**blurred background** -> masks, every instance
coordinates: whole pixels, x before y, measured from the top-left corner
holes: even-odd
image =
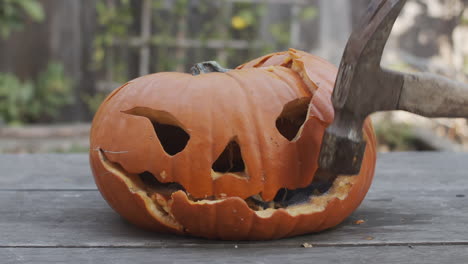
[[[285,50],[290,47],[314,53],[338,64],[349,34],[356,27],[370,0],[80,0],[0,0],[0,153],[71,152],[88,152],[88,134],[93,114],[107,94],[127,81],[145,74],[162,71],[186,71],[195,63],[208,60],[216,60],[226,67],[234,67],[246,61],[270,52]],[[428,71],[466,82],[468,75],[468,0],[409,0],[396,24],[387,46],[382,64],[393,69],[403,71]],[[468,151],[468,124],[466,119],[428,119],[402,112],[373,114],[380,151],[431,150],[448,151]]]

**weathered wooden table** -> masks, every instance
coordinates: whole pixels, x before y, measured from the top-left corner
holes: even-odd
[[[374,183],[364,202],[356,212],[337,228],[325,232],[276,241],[258,242],[225,242],[150,233],[128,224],[109,208],[96,189],[89,168],[87,154],[16,155],[0,155],[0,263],[162,263],[288,263],[292,262],[329,263],[468,263],[468,153],[392,153],[380,154]],[[365,223],[359,225],[354,222],[359,219],[365,219]],[[310,243],[314,247],[302,248],[303,243]]]

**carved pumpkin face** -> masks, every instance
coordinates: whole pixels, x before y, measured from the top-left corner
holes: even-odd
[[[364,133],[368,142],[360,175],[351,176],[337,176],[333,182],[321,182],[317,161],[324,129],[333,121],[333,109],[330,99],[337,68],[324,60],[301,51],[291,51],[267,55],[225,73],[209,73],[193,76],[189,74],[168,72],[145,76],[134,80],[117,89],[104,101],[93,120],[90,159],[97,186],[108,203],[127,220],[140,226],[158,231],[168,231],[210,238],[233,239],[271,239],[318,231],[337,225],[357,208],[367,192],[373,176],[375,161],[375,139],[370,122],[365,122]]]

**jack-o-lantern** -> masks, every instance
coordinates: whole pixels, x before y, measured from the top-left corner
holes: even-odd
[[[115,90],[100,106],[92,124],[90,160],[97,186],[108,203],[127,220],[139,226],[161,232],[167,231],[209,238],[244,240],[278,238],[323,230],[337,225],[356,209],[366,194],[373,176],[375,164],[375,136],[370,122],[366,121],[364,128],[367,145],[360,174],[351,176],[338,175],[332,182],[325,181],[318,169],[318,157],[324,130],[333,121],[333,108],[330,100],[337,69],[324,60],[296,49],[262,57],[226,72],[201,72],[197,75],[169,72],[159,73],[138,78]]]

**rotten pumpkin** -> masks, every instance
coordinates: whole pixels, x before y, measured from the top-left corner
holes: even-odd
[[[359,175],[337,175],[332,182],[324,181],[318,166],[318,157],[324,130],[333,121],[333,108],[330,100],[337,69],[327,61],[304,52],[292,50],[267,55],[228,71],[220,68],[215,64],[202,64],[194,68],[193,74],[166,72],[141,77],[127,83],[110,94],[100,107],[94,118],[91,133],[90,161],[97,186],[105,199],[122,217],[139,226],[161,232],[171,232],[218,239],[245,240],[258,240],[273,239],[324,230],[340,223],[358,207],[370,187],[376,161],[375,138],[370,121],[366,121],[364,130],[367,146]]]

